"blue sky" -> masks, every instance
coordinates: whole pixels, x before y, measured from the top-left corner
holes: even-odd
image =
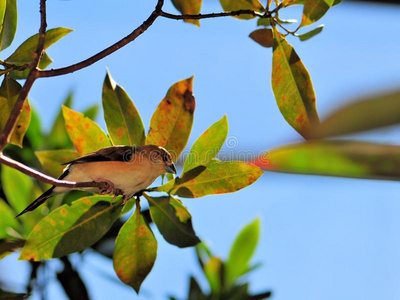
[[[400,234],[398,182],[391,182],[267,173],[251,187],[234,194],[184,200],[192,214],[196,232],[209,243],[217,255],[226,256],[232,240],[242,226],[258,216],[262,219],[262,237],[254,261],[264,265],[250,276],[252,292],[271,288],[275,300],[298,299],[400,299],[400,293]],[[133,43],[87,69],[66,76],[36,81],[29,100],[43,118],[43,128],[48,129],[65,96],[71,89],[75,91],[75,109],[81,111],[92,104],[101,103],[101,88],[107,67],[116,81],[126,89],[141,113],[145,124],[149,124],[150,117],[171,84],[195,74],[194,88],[197,104],[190,145],[206,128],[226,114],[230,125],[229,135],[239,141],[236,150],[250,149],[256,153],[269,148],[302,140],[284,120],[277,108],[270,86],[271,50],[260,47],[247,37],[256,28],[255,21],[241,21],[231,18],[202,20],[200,28],[177,21],[160,19],[143,35]],[[368,94],[398,87],[400,80],[400,44],[397,39],[399,6],[344,3],[331,9],[321,21],[326,26],[321,34],[306,42],[289,39],[309,70],[317,96],[317,106],[321,117],[347,102]],[[155,1],[95,1],[70,1],[48,0],[48,28],[62,26],[76,30],[47,51],[54,61],[51,67],[61,67],[86,58],[126,35],[150,14]],[[158,233],[159,249],[155,267],[143,285],[143,294],[137,298],[132,289],[106,279],[101,274],[115,277],[110,262],[87,252],[84,261],[76,261],[94,300],[126,297],[141,299],[162,299],[171,294],[184,297],[189,273],[199,274],[192,249],[179,249],[166,243]],[[37,1],[19,1],[19,25],[15,46],[36,32],[39,26]],[[6,278],[17,288],[27,272],[24,262],[15,263],[16,255],[0,261],[0,279]],[[398,144],[399,134],[398,128],[387,128],[354,138]],[[221,11],[217,0],[205,2],[203,12]],[[49,291],[54,298],[61,299],[60,287],[51,281]],[[300,10],[293,9],[286,17],[300,16]],[[165,10],[175,12],[174,8],[166,1]],[[100,115],[99,124],[105,125]],[[13,50],[5,51],[4,57]]]

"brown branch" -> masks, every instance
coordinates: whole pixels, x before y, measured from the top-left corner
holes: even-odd
[[[27,166],[4,155],[4,154],[0,153],[0,162],[25,174],[42,181],[51,184],[55,186],[59,186],[63,187],[74,188],[94,187],[106,190],[110,185],[106,182],[74,182],[62,180],[59,180],[42,173]]]
[[[151,14],[143,23],[128,35],[122,39],[112,45],[89,58],[78,63],[65,67],[56,69],[44,70],[38,71],[38,77],[51,77],[63,75],[74,72],[87,67],[91,65],[116,51],[133,41],[139,36],[146,31],[161,14],[162,12],[162,7],[164,3],[164,0],[158,0],[157,4],[154,11]]]
[[[180,15],[171,14],[163,11],[161,11],[161,16],[167,18],[177,20],[196,19],[196,20],[200,19],[213,18],[231,16],[237,16],[246,14],[247,15],[251,15],[255,17],[259,17],[264,18],[270,17],[270,13],[268,13],[268,12],[264,14],[251,10],[238,10],[234,11],[217,13],[201,14],[192,15],[188,14]]]
[[[23,106],[35,80],[38,78],[38,68],[39,62],[43,52],[46,34],[46,0],[40,0],[40,22],[39,35],[37,47],[35,52],[33,58],[32,66],[27,78],[21,90],[8,119],[0,136],[0,154],[2,150],[8,143],[20,116]]]

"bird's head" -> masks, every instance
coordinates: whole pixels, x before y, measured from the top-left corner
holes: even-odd
[[[145,154],[149,159],[152,164],[154,169],[161,175],[161,174],[170,173],[176,174],[176,169],[174,163],[173,163],[171,154],[165,149],[162,147],[157,146],[153,145],[146,145],[145,147],[144,145]]]

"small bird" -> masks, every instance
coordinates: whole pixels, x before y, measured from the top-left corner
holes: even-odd
[[[157,177],[168,172],[176,174],[176,169],[169,152],[165,149],[161,147],[153,145],[147,145],[138,147],[128,146],[114,146],[103,148],[64,164],[67,165],[59,179],[77,182],[107,182],[109,185],[109,189],[101,191],[97,188],[80,188],[78,189],[100,194],[106,194],[123,195],[123,205],[129,199],[149,186]],[[15,217],[18,217],[29,211],[33,210],[55,195],[68,192],[72,188],[53,186],[41,195],[19,214]]]

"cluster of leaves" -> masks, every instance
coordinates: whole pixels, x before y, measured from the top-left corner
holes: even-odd
[[[174,160],[178,159],[188,140],[192,126],[195,107],[195,100],[192,93],[193,78],[182,80],[171,87],[153,115],[147,136],[140,116],[135,106],[125,91],[107,73],[103,86],[103,106],[108,135],[91,119],[65,106],[61,109],[66,131],[75,149],[61,149],[37,151],[36,155],[45,170],[55,176],[61,173],[62,163],[101,148],[113,145],[134,145],[155,144],[165,147],[173,156]],[[228,129],[227,118],[223,117],[203,133],[194,144],[184,164],[181,176],[170,180],[163,185],[152,190],[159,192],[166,192],[166,196],[153,197],[148,194],[144,194],[149,204],[151,219],[168,242],[179,247],[194,246],[200,241],[193,230],[190,213],[176,196],[195,198],[215,194],[234,192],[251,184],[261,176],[262,172],[259,168],[247,162],[231,161],[221,161],[215,158],[227,137]],[[44,217],[40,210],[22,217],[21,221],[25,228],[24,232],[18,229],[19,224],[13,217],[14,212],[8,209],[7,216],[4,220],[3,228],[12,227],[27,240],[21,252],[20,259],[34,261],[62,257],[71,253],[82,251],[95,243],[105,235],[115,221],[132,208],[135,202],[131,201],[123,208],[120,200],[114,205],[110,205],[111,196],[86,196],[56,208]],[[115,271],[121,280],[138,291],[142,282],[150,271],[156,258],[157,242],[149,226],[141,212],[139,201],[136,201],[135,211],[122,227],[117,236],[113,260]],[[2,167],[3,184],[7,198],[15,211],[19,211],[36,196],[40,195],[41,189],[32,192],[33,181],[17,171],[7,167]],[[61,113],[49,135],[56,134],[61,140],[65,135],[58,133]],[[15,187],[24,182],[22,190]]]
[[[306,33],[298,34],[299,30],[316,22],[333,6],[339,4],[341,0],[269,0],[265,9],[259,0],[246,1],[220,0],[222,6],[225,11],[229,11],[241,9],[249,9],[262,14],[258,17],[257,25],[263,27],[252,32],[249,37],[262,46],[273,49],[271,86],[275,96],[277,104],[284,118],[307,142],[281,147],[266,152],[254,162],[265,170],[274,171],[366,178],[389,179],[398,179],[400,174],[397,167],[399,162],[400,152],[400,147],[392,145],[386,145],[349,140],[332,140],[333,137],[347,135],[398,124],[400,120],[398,110],[400,95],[399,91],[364,98],[340,109],[320,122],[316,107],[316,99],[310,75],[294,48],[286,40],[287,36],[296,36],[302,41],[308,40],[322,31],[323,25],[317,27]],[[280,10],[293,5],[303,5],[303,11],[300,23],[294,30],[286,29],[285,24],[297,22],[297,20],[282,20],[279,16]],[[192,12],[191,8],[182,9],[182,6],[175,5],[181,12],[185,14]],[[252,15],[235,16],[240,19],[247,19],[256,18]],[[271,11],[271,5],[276,6]],[[283,29],[283,34],[278,30]]]
[[[249,294],[249,283],[243,281],[242,279],[252,271],[259,267],[261,264],[251,265],[249,264],[258,244],[260,228],[260,220],[256,219],[244,227],[239,233],[232,244],[228,258],[224,261],[217,256],[213,255],[208,246],[203,242],[196,246],[196,252],[198,261],[202,271],[208,283],[208,293],[204,292],[197,280],[192,275],[190,278],[188,294],[186,299],[206,300],[211,299],[229,299],[233,300],[248,299],[266,299],[271,296],[271,292],[267,291],[257,294]],[[170,300],[174,300],[177,298],[171,297]]]

